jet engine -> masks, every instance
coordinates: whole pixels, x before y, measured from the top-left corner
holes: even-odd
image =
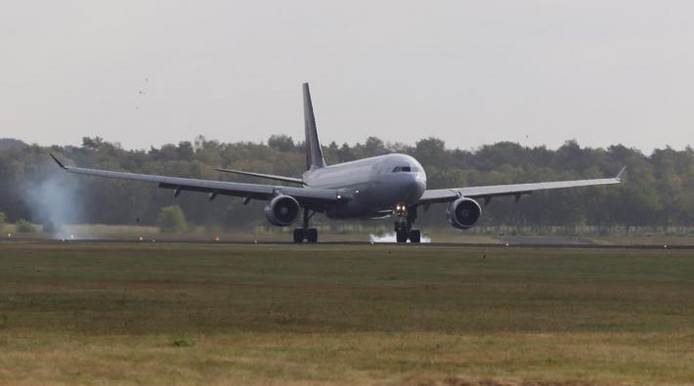
[[[267,203],[264,209],[266,217],[271,224],[278,226],[287,226],[293,224],[299,216],[300,208],[299,203],[293,197],[286,195],[277,195]]]
[[[450,203],[447,210],[447,218],[449,223],[454,227],[460,229],[469,229],[477,222],[481,215],[482,211],[480,205],[475,200],[468,198],[462,197]]]

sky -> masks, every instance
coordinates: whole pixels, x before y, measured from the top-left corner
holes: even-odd
[[[410,144],[427,137],[439,137],[450,147],[468,149],[507,140],[531,146],[544,145],[554,149],[572,138],[584,146],[605,147],[620,143],[646,152],[669,145],[678,150],[694,143],[694,30],[692,1],[610,0],[361,1],[246,1],[108,0],[20,1],[0,0],[0,135],[43,145],[79,145],[83,136],[98,136],[127,148],[144,148],[193,139],[198,135],[226,142],[266,140],[271,134],[286,134],[303,141],[301,82],[309,81],[322,142],[362,142],[369,136]]]

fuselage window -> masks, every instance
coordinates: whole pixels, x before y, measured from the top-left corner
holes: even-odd
[[[417,171],[417,169],[416,167],[404,166],[398,166],[393,169],[394,174],[395,173],[400,172],[410,172]]]

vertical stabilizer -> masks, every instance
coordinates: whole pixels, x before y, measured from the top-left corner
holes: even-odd
[[[318,136],[314,113],[308,83],[303,83],[303,90],[304,115],[305,125],[305,142],[306,164],[306,170],[324,167],[326,166],[322,150]]]

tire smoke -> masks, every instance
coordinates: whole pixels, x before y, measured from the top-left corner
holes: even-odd
[[[31,221],[42,224],[44,232],[56,239],[65,239],[75,237],[67,231],[66,226],[80,222],[83,218],[83,208],[79,193],[79,183],[76,178],[61,173],[57,175],[45,175],[41,178],[37,177],[24,184],[22,188],[22,196],[25,203],[30,210],[32,216]]]
[[[371,234],[369,236],[369,241],[375,243],[397,243],[395,232],[386,233],[381,235]],[[422,234],[420,243],[431,243],[431,238]]]

